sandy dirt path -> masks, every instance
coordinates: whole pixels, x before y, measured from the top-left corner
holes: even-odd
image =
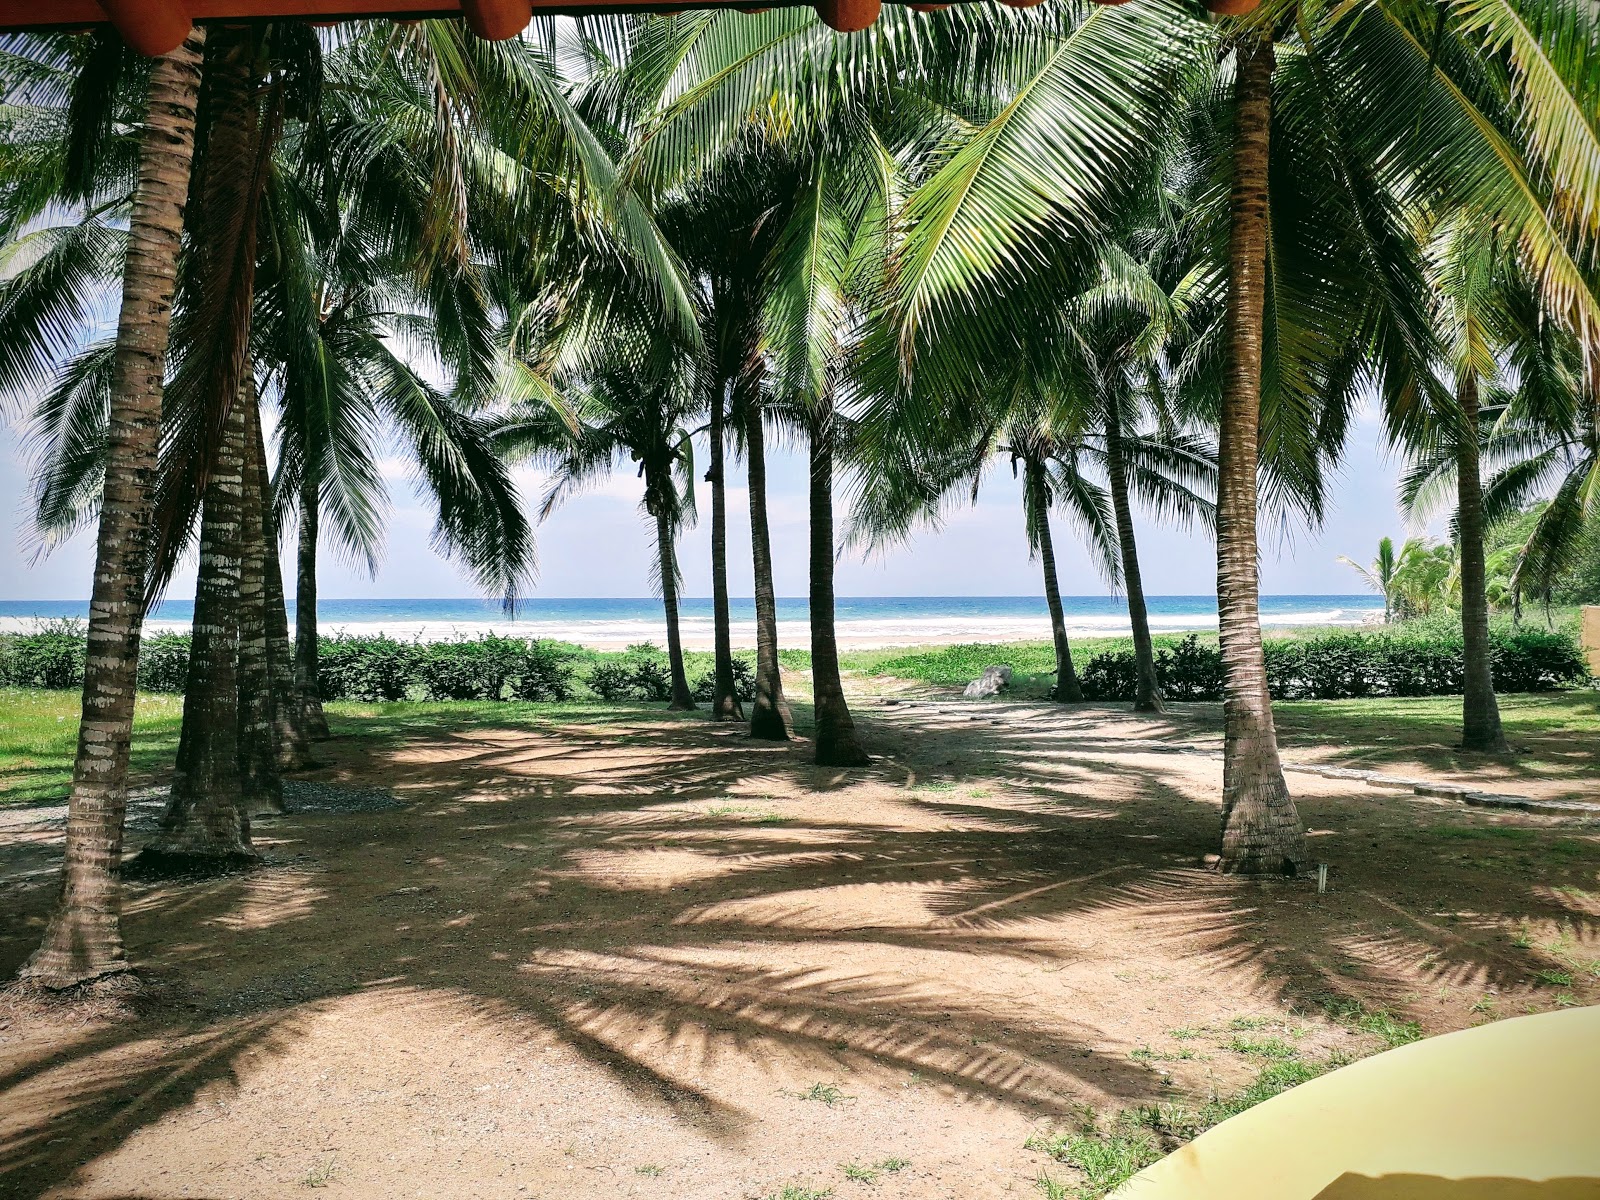
[[[313,782],[392,790],[395,810],[299,813],[259,822],[267,866],[247,876],[131,889],[127,940],[151,987],[119,1009],[76,1015],[14,1002],[0,1011],[0,1196],[147,1200],[279,1197],[313,1189],[344,1197],[765,1198],[792,1186],[863,1198],[1030,1196],[1046,1160],[1023,1142],[1078,1111],[1191,1100],[1247,1083],[1263,1060],[1237,1048],[1242,1027],[1308,1058],[1376,1049],[1376,1039],[1326,1015],[1343,1003],[1392,1010],[1435,1032],[1559,1002],[1533,973],[1556,962],[1539,945],[1600,959],[1599,850],[1594,827],[1395,797],[1344,781],[1294,775],[1290,783],[1335,886],[1220,879],[1200,866],[1216,839],[1219,763],[1129,743],[1205,744],[1204,719],[1138,721],[1113,710],[1011,707],[945,712],[900,706],[863,712],[874,766],[848,775],[809,766],[805,743],[766,747],[701,719],[625,713],[504,728],[422,730],[401,742],[331,742]],[[49,903],[56,836],[41,825],[0,829],[0,976],[9,975],[37,938]],[[1581,979],[1559,994],[1593,1001],[1594,982]],[[845,1171],[889,1162],[869,1184]]]

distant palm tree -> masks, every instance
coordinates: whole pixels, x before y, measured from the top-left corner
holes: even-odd
[[[696,707],[686,676],[679,620],[679,570],[676,551],[677,534],[694,519],[694,461],[690,419],[700,403],[690,357],[643,325],[614,323],[594,330],[592,339],[554,372],[555,381],[568,397],[567,422],[544,405],[534,408],[523,422],[508,422],[501,431],[501,441],[511,455],[530,459],[552,472],[550,486],[540,511],[546,518],[564,501],[627,462],[635,463],[644,484],[643,508],[652,525],[656,540],[655,578],[664,604],[671,682],[670,709],[687,711]]]
[[[1338,560],[1356,570],[1370,587],[1381,595],[1384,601],[1384,624],[1390,623],[1394,618],[1395,579],[1398,563],[1392,539],[1386,536],[1380,539],[1377,555],[1372,564],[1365,566],[1345,556],[1339,556]]]

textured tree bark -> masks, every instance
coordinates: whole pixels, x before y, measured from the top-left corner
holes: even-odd
[[[241,512],[239,691],[240,717],[240,761],[242,802],[253,815],[284,812],[279,764],[280,751],[269,639],[269,608],[267,592],[266,473],[255,382],[247,370],[238,396],[244,423]]]
[[[258,34],[247,27],[224,26],[215,32],[207,49],[204,105],[209,111],[199,201],[198,225],[211,240],[201,239],[200,308],[228,315],[212,335],[224,341],[207,349],[218,365],[210,383],[222,430],[206,480],[190,662],[176,770],[159,837],[139,856],[149,868],[216,869],[256,861],[249,834],[253,798],[246,795],[245,732],[240,693],[240,653],[245,590],[244,555],[248,516],[245,476],[249,459],[249,418],[245,401],[256,255],[257,215],[265,175],[260,169],[265,149],[259,94]]]
[[[667,504],[656,502],[651,505],[657,528],[659,576],[666,621],[671,688],[668,710],[685,711],[696,708],[686,677],[680,631],[677,586],[677,571],[674,538]]]
[[[719,384],[711,398],[710,429],[710,463],[706,478],[711,485],[712,513],[711,546],[713,586],[715,663],[712,708],[713,719],[721,721],[743,721],[743,713],[734,682],[731,640],[731,618],[727,574],[724,422],[727,397]]]
[[[1502,728],[1493,682],[1486,577],[1479,437],[1479,396],[1477,376],[1469,371],[1458,382],[1458,396],[1464,427],[1457,446],[1458,524],[1464,656],[1463,749],[1504,754],[1508,749]]]
[[[317,575],[318,531],[320,514],[320,488],[308,469],[299,494],[294,682],[296,702],[301,714],[301,723],[308,737],[320,740],[330,736],[318,683],[319,661]]]
[[[834,580],[834,539],[832,497],[834,457],[833,419],[831,410],[814,415],[810,440],[810,522],[809,597],[815,725],[815,762],[820,765],[848,767],[863,766],[870,760],[858,739],[851,714],[842,688],[836,638]]]
[[[1226,364],[1219,429],[1218,551],[1219,636],[1225,673],[1225,730],[1221,868],[1228,872],[1293,874],[1306,859],[1303,828],[1284,781],[1267,684],[1259,619],[1258,545],[1256,527],[1261,375],[1268,223],[1268,176],[1273,56],[1272,46],[1245,34],[1237,45],[1234,177],[1230,201],[1229,287],[1225,317]]]
[[[793,731],[792,717],[783,690],[778,652],[776,602],[766,501],[766,480],[762,410],[754,397],[747,397],[744,407],[747,456],[747,477],[752,547],[756,625],[756,695],[752,706],[750,736],[758,740],[788,741]]]
[[[243,456],[246,428],[243,404],[232,404],[205,492],[190,660],[179,748],[170,798],[161,820],[161,834],[140,856],[157,868],[174,864],[204,869],[241,865],[256,859],[250,840],[250,811],[243,793],[239,676]]]
[[[108,429],[109,444],[90,613],[81,723],[69,803],[61,895],[39,948],[21,969],[20,978],[29,985],[58,990],[128,970],[120,928],[121,894],[120,878],[129,755],[144,604],[144,580],[171,310],[192,158],[204,32],[197,28],[182,45],[155,62],[149,82],[147,116],[140,138],[138,178],[130,220]]]
[[[264,500],[265,588],[269,666],[278,748],[279,770],[299,770],[311,765],[310,740],[305,731],[294,687],[294,660],[289,638],[285,598],[281,567],[279,531],[264,443],[257,419],[256,428],[258,440],[254,456],[259,474],[257,485]]]
[[[1032,539],[1038,548],[1042,566],[1046,598],[1050,616],[1056,664],[1056,681],[1050,697],[1058,702],[1080,702],[1083,698],[1080,682],[1075,671],[1059,588],[1049,515],[1050,493],[1044,464],[1029,460],[1025,466],[1026,506],[1028,518],[1033,524]]]
[[[1135,650],[1136,668],[1136,691],[1134,710],[1140,712],[1163,712],[1164,708],[1157,675],[1131,511],[1120,413],[1114,400],[1107,408],[1106,442],[1108,474],[1118,535],[1123,577]]]

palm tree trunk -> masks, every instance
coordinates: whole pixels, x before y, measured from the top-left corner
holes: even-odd
[[[1256,529],[1261,375],[1268,220],[1268,177],[1273,51],[1271,45],[1245,34],[1237,45],[1234,177],[1230,202],[1229,287],[1225,317],[1226,361],[1219,429],[1218,550],[1219,637],[1225,674],[1225,726],[1221,869],[1241,873],[1294,873],[1306,859],[1303,827],[1284,781],[1267,685],[1259,615],[1258,543]]]
[[[294,682],[296,702],[301,714],[302,725],[310,739],[327,739],[330,735],[319,689],[319,661],[317,571],[318,531],[320,511],[320,489],[308,466],[299,494]]]
[[[671,686],[669,710],[683,711],[694,710],[696,706],[687,682],[680,634],[676,553],[669,506],[659,500],[651,504],[657,529],[659,576],[666,622]]]
[[[243,465],[245,427],[244,404],[232,403],[205,491],[191,649],[178,754],[169,802],[161,819],[161,834],[140,856],[158,866],[180,861],[208,867],[237,865],[256,858],[250,842],[250,809],[244,804],[239,679]]]
[[[726,397],[720,381],[711,398],[710,429],[710,463],[706,478],[711,485],[712,515],[711,544],[713,587],[715,665],[712,707],[712,719],[722,721],[743,721],[743,714],[734,681],[731,641],[731,619],[727,577],[724,420]]]
[[[201,249],[199,308],[218,320],[203,351],[212,361],[207,383],[221,423],[221,435],[207,469],[190,663],[175,774],[159,837],[140,855],[158,869],[172,863],[227,867],[256,859],[250,843],[250,816],[255,799],[244,790],[255,769],[245,728],[250,715],[240,696],[241,634],[247,590],[244,557],[250,530],[246,477],[250,461],[248,368],[259,204],[265,181],[264,156],[269,152],[257,92],[260,66],[258,33],[247,27],[222,27],[208,45],[204,103],[210,112],[198,211]],[[246,654],[246,670],[258,680],[261,674],[253,646]],[[247,588],[252,607],[261,593],[256,579]]]
[[[1080,702],[1083,698],[1080,682],[1076,674],[1066,627],[1058,580],[1049,516],[1050,492],[1043,463],[1028,460],[1025,469],[1026,502],[1027,518],[1032,526],[1030,539],[1037,547],[1042,565],[1046,598],[1050,616],[1056,664],[1056,681],[1050,697],[1058,702]]]
[[[240,765],[243,802],[252,814],[283,812],[276,705],[274,697],[269,634],[269,606],[267,594],[266,475],[258,402],[254,381],[248,369],[237,400],[243,411],[244,432],[242,469],[239,684],[240,700]]]
[[[1479,457],[1479,401],[1477,376],[1469,371],[1461,378],[1458,397],[1464,426],[1457,445],[1458,520],[1464,661],[1463,749],[1504,754],[1508,749],[1502,728],[1492,678],[1492,650],[1489,639],[1489,612],[1485,584],[1484,520]]]
[[[1120,557],[1135,650],[1137,679],[1134,710],[1140,712],[1164,712],[1156,669],[1130,504],[1124,446],[1117,403],[1113,400],[1107,407],[1106,428],[1107,467],[1119,542]]]
[[[830,407],[814,417],[810,440],[810,523],[809,598],[815,725],[815,762],[820,765],[849,767],[865,765],[870,759],[859,742],[842,687],[836,638],[834,580],[834,538],[832,500],[834,457],[833,417]]]
[[[751,395],[743,407],[745,418],[748,491],[753,565],[756,630],[756,694],[752,706],[750,736],[755,739],[781,741],[790,739],[793,728],[792,717],[783,690],[778,652],[776,603],[767,509],[763,419],[760,404]]]
[[[280,770],[300,770],[310,765],[310,741],[304,729],[301,710],[295,698],[293,654],[290,646],[279,546],[279,531],[270,478],[267,468],[264,439],[257,419],[256,426],[257,443],[254,454],[259,474],[257,485],[263,498],[263,518],[266,614],[270,679],[273,698]]]
[[[204,31],[197,27],[183,45],[156,61],[151,73],[147,116],[140,138],[138,181],[130,220],[108,431],[109,449],[98,535],[79,736],[69,803],[61,895],[41,944],[20,971],[21,979],[33,986],[61,989],[127,970],[120,924],[120,880],[127,779],[144,599],[144,572],[157,456],[169,325],[192,157]]]

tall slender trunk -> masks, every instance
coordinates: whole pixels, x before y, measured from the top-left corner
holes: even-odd
[[[710,463],[706,478],[711,484],[712,515],[711,546],[714,619],[714,639],[715,659],[712,710],[713,719],[724,721],[743,721],[743,715],[734,680],[731,641],[731,619],[727,575],[724,420],[727,398],[720,381],[711,398],[710,429]]]
[[[1041,559],[1047,605],[1049,610],[1056,665],[1056,680],[1050,698],[1062,702],[1079,702],[1084,698],[1072,658],[1059,587],[1049,516],[1050,490],[1043,463],[1030,460],[1025,466],[1026,514],[1031,526],[1030,533]]]
[[[130,220],[108,430],[109,449],[98,534],[78,743],[69,803],[61,894],[40,946],[19,973],[28,984],[60,989],[127,970],[120,925],[121,899],[120,874],[128,765],[144,604],[144,579],[171,309],[193,149],[204,32],[197,28],[183,45],[155,62],[150,79],[146,120],[140,138],[138,178]]]
[[[217,322],[207,335],[216,340],[199,351],[209,358],[207,386],[221,421],[221,436],[207,469],[191,653],[178,755],[170,799],[161,821],[161,834],[141,855],[157,867],[178,860],[204,867],[233,865],[256,858],[249,839],[252,798],[246,795],[245,732],[240,693],[241,624],[245,589],[244,554],[249,516],[246,491],[250,427],[246,400],[258,214],[268,148],[258,97],[260,35],[251,28],[222,26],[207,49],[205,103],[209,116],[198,220],[202,234],[199,308]],[[253,650],[247,657],[250,674],[259,676]]]
[[[1106,427],[1107,467],[1119,542],[1120,557],[1135,650],[1136,668],[1136,689],[1134,710],[1141,712],[1164,712],[1155,662],[1129,499],[1127,470],[1118,404],[1114,398],[1107,406]]]
[[[283,812],[282,783],[279,771],[280,750],[270,648],[266,524],[268,503],[264,450],[255,385],[248,368],[238,395],[244,426],[242,471],[239,677],[241,790],[244,804],[252,814]]]
[[[756,628],[756,693],[752,706],[750,732],[752,738],[777,741],[790,739],[793,729],[792,717],[783,690],[778,652],[776,602],[767,509],[763,414],[758,400],[752,394],[743,406],[746,438],[748,492],[752,550]]]
[[[293,655],[289,639],[285,597],[281,567],[279,529],[259,419],[256,423],[257,443],[254,457],[260,475],[257,484],[264,499],[263,518],[266,612],[270,678],[273,700],[280,770],[300,770],[311,764],[310,741],[304,728],[302,714],[295,697]]]
[[[809,598],[815,725],[815,762],[821,765],[848,767],[865,765],[870,759],[860,744],[842,687],[836,637],[834,581],[834,539],[832,497],[834,466],[834,437],[832,412],[830,408],[814,416],[810,440],[810,517]]]
[[[1268,220],[1268,177],[1273,51],[1271,45],[1245,34],[1237,44],[1234,176],[1230,204],[1229,287],[1225,317],[1226,361],[1219,429],[1218,546],[1219,633],[1225,676],[1225,729],[1221,868],[1229,872],[1293,874],[1306,859],[1303,827],[1284,781],[1267,684],[1259,616],[1258,542],[1256,528],[1261,376]]]
[[[1493,684],[1485,560],[1483,503],[1480,472],[1479,419],[1479,388],[1476,374],[1468,370],[1459,381],[1458,398],[1464,425],[1457,445],[1458,519],[1464,660],[1463,749],[1499,753],[1507,751]]]
[[[303,727],[311,739],[327,739],[330,735],[319,689],[318,675],[319,669],[317,563],[320,506],[320,489],[308,465],[299,493],[294,670],[294,689]]]
[[[669,505],[658,499],[651,504],[657,532],[659,577],[666,622],[671,686],[669,710],[688,711],[696,708],[686,677],[680,631],[676,553]]]
[[[231,404],[204,496],[198,574],[182,728],[170,799],[161,819],[161,834],[140,856],[157,863],[188,859],[200,865],[232,865],[255,857],[250,841],[250,808],[243,803],[239,674],[244,451],[246,427],[243,403]]]

